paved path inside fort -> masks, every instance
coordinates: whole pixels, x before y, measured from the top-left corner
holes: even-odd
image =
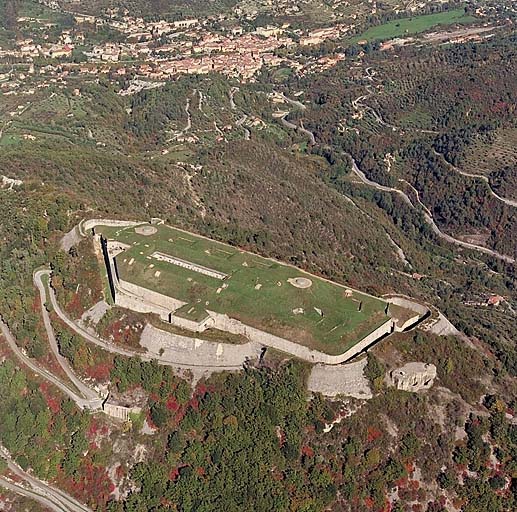
[[[220,343],[196,338],[178,335],[159,329],[148,323],[142,333],[140,343],[153,358],[161,358],[185,365],[192,365],[193,361],[197,366],[201,365],[207,367],[216,368],[220,365],[240,370],[247,361],[256,360],[260,357],[262,346],[256,343],[250,342],[239,344]]]

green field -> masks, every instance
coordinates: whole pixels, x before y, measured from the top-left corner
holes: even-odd
[[[126,243],[132,247],[117,256],[117,267],[121,278],[189,303],[178,311],[179,315],[198,321],[206,316],[205,309],[227,314],[249,325],[331,354],[340,354],[389,319],[385,313],[386,303],[379,299],[354,291],[350,297],[346,297],[346,288],[308,274],[287,265],[252,254],[227,245],[203,238],[166,226],[161,225],[155,235],[145,236],[136,234],[133,227],[121,229],[102,227],[96,229],[107,237]],[[155,251],[221,272],[228,276],[223,280],[181,267],[166,261],[160,261],[151,256]],[[298,277],[308,277],[312,282],[311,287],[303,289],[295,287],[286,280]],[[296,308],[302,308],[303,312],[293,313]]]
[[[474,17],[465,14],[462,8],[453,10],[432,14],[399,19],[390,21],[382,25],[376,26],[369,29],[360,35],[353,38],[353,42],[357,42],[363,40],[371,41],[380,40],[385,40],[423,32],[435,26],[459,23],[463,24],[475,21]]]

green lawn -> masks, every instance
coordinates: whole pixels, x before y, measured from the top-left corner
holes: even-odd
[[[370,41],[390,39],[423,32],[435,26],[452,24],[457,23],[470,23],[476,20],[474,17],[465,14],[462,8],[439,13],[399,19],[390,21],[382,25],[376,26],[369,29],[360,35],[353,38],[353,42],[364,40]]]
[[[167,226],[158,226],[158,232],[150,237],[136,234],[133,228],[118,229],[98,226],[99,231],[109,238],[127,243],[132,246],[117,257],[117,265],[121,278],[160,292],[188,303],[182,316],[202,316],[205,309],[227,314],[247,324],[325,352],[332,354],[342,353],[387,320],[384,301],[354,291],[351,297],[345,296],[345,287],[321,279],[289,266],[248,253],[227,245],[185,233]],[[227,274],[227,278],[222,280],[151,257],[156,251]],[[305,289],[297,288],[288,283],[287,279],[306,276],[312,280],[312,286]],[[304,313],[294,314],[293,309],[302,308]]]

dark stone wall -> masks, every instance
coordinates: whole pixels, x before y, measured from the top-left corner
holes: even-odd
[[[107,272],[107,274],[110,290],[112,298],[115,303],[115,292],[114,277],[112,273],[107,245],[107,240],[101,235],[100,239],[103,256]],[[115,259],[114,261],[114,267],[116,264]]]

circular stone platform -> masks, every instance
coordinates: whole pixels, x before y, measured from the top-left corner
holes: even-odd
[[[309,287],[312,286],[312,282],[310,279],[302,277],[297,277],[295,278],[291,278],[287,280],[291,285],[295,287],[304,289]]]
[[[149,236],[154,234],[157,232],[157,228],[153,226],[149,225],[144,225],[136,227],[135,228],[135,232],[140,235]]]

